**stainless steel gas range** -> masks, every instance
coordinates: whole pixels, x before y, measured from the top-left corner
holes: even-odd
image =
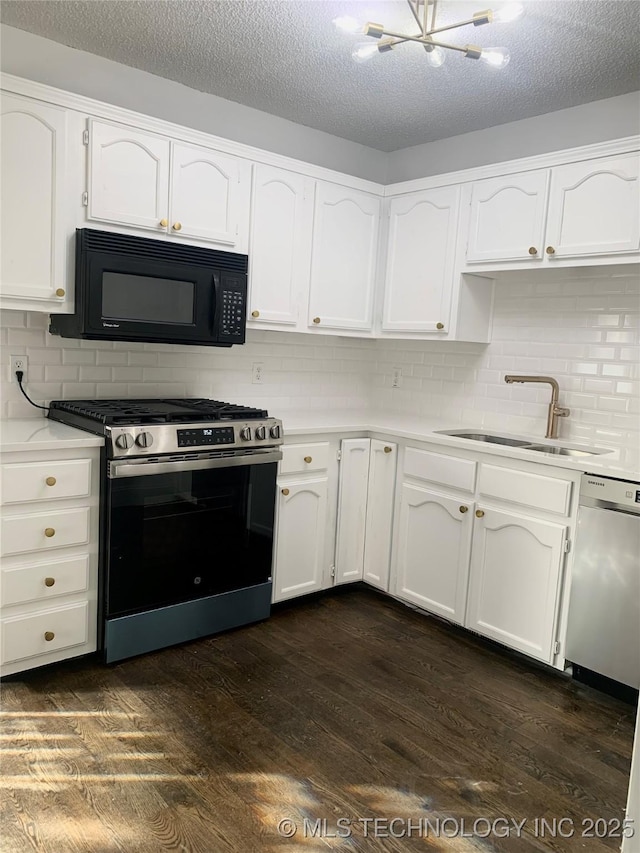
[[[264,619],[270,614],[273,535],[277,462],[281,459],[282,425],[265,411],[203,399],[58,400],[51,403],[48,417],[106,437],[101,482],[100,591],[99,632],[105,662],[112,662]]]

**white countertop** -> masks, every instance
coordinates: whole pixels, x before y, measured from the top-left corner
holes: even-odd
[[[105,442],[103,437],[42,417],[38,418],[0,420],[0,451],[5,452],[32,451],[99,447]]]
[[[572,457],[549,455],[534,451],[486,443],[438,434],[437,430],[459,430],[494,433],[539,444],[557,445],[582,449],[608,449],[603,447],[595,448],[565,439],[553,441],[536,435],[517,435],[496,430],[408,415],[358,410],[326,411],[307,411],[283,413],[281,417],[285,437],[302,436],[323,433],[375,433],[406,440],[427,442],[455,449],[464,449],[566,469],[640,481],[640,470],[631,469],[620,462],[620,451],[611,450],[605,454],[586,457]]]

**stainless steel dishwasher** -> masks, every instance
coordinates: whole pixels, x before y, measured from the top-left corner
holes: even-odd
[[[640,483],[585,474],[581,482],[576,549],[572,577],[568,621],[566,658],[574,664],[634,688],[640,688]]]

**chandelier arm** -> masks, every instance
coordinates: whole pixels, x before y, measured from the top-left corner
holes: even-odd
[[[407,2],[416,21],[416,22],[422,31],[422,24],[419,13],[419,0],[407,0]]]
[[[472,18],[464,21],[442,26],[434,29],[429,30],[424,36],[427,36],[473,24],[477,25],[477,18]]]
[[[423,0],[424,4],[423,15],[423,20],[421,30],[423,36],[425,36],[429,28],[429,4],[428,0]]]
[[[433,0],[433,3],[431,19],[431,30],[434,30],[436,18],[437,8],[437,0]],[[425,30],[424,34],[425,36],[429,33]]]
[[[428,46],[437,46],[466,53],[469,46],[465,46],[453,45],[433,40],[429,35],[425,37],[421,35],[413,36],[384,29],[381,34],[399,41],[413,41]]]

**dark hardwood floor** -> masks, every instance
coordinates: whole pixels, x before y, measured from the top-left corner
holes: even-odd
[[[195,853],[299,853],[341,848],[352,851],[432,851],[473,853],[477,851],[587,853],[619,849],[620,837],[582,837],[595,819],[623,819],[636,709],[530,663],[367,590],[357,587],[277,609],[268,622],[107,667],[87,659],[7,678],[2,684],[1,851],[10,852],[191,851]],[[297,823],[295,837],[279,834],[278,823],[285,818]],[[525,825],[505,838],[508,821]],[[554,834],[554,820],[565,819]]]

